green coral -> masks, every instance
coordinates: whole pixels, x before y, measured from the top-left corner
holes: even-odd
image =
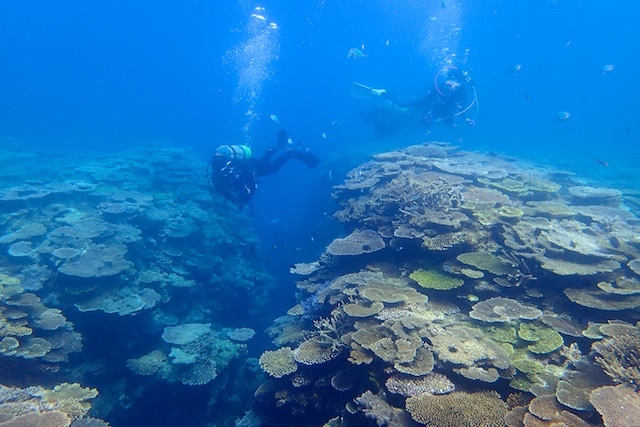
[[[449,290],[457,288],[463,285],[464,281],[461,279],[444,274],[435,270],[419,269],[411,273],[409,277],[418,283],[421,287],[429,289],[440,290]]]
[[[495,275],[504,275],[515,272],[510,263],[490,252],[484,251],[479,251],[477,252],[473,252],[463,253],[457,256],[457,260],[467,265],[470,265],[481,270],[487,271]]]
[[[18,285],[20,284],[20,280],[18,278],[8,275],[4,273],[0,273],[0,286],[5,286]]]
[[[523,376],[519,375],[512,379],[509,383],[510,386],[515,389],[520,391],[529,392],[534,385],[542,383],[536,376],[532,374],[527,374],[529,375]]]
[[[5,299],[15,295],[21,294],[24,290],[20,285],[20,281],[18,278],[8,275],[5,273],[0,272],[0,299]]]
[[[505,325],[503,326],[488,326],[483,329],[486,335],[493,340],[500,343],[504,343],[515,344],[518,340],[516,329],[514,327]]]
[[[540,362],[534,359],[526,357],[521,357],[513,360],[512,361],[513,366],[519,371],[526,374],[537,374],[543,372],[545,366]]]
[[[518,336],[525,341],[533,342],[533,344],[528,345],[528,349],[535,354],[547,354],[552,352],[561,347],[564,343],[563,337],[557,332],[551,328],[545,326],[541,326],[525,323],[519,325]]]

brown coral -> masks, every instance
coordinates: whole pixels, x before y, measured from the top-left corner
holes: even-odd
[[[427,426],[450,427],[458,427],[462,426],[473,427],[503,427],[505,423],[505,417],[507,410],[507,405],[500,398],[496,392],[485,391],[476,393],[456,392],[444,395],[438,395],[422,394],[408,398],[406,402],[406,408],[414,420]]]
[[[619,385],[617,386],[606,386],[598,388],[592,391],[589,398],[591,403],[602,416],[605,427],[637,427],[640,419],[640,395],[631,387],[627,385]]]
[[[395,394],[399,394],[408,397],[425,393],[436,394],[446,394],[455,390],[455,385],[449,378],[444,375],[439,373],[432,372],[419,378],[409,378],[402,376],[391,376],[386,380],[385,385],[388,391]]]

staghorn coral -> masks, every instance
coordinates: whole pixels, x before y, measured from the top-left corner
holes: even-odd
[[[616,329],[609,328],[609,333],[614,332],[602,340],[594,343],[591,348],[596,354],[595,359],[609,377],[616,383],[627,383],[638,389],[640,388],[640,328],[630,326],[626,328],[620,327]],[[616,326],[614,325],[606,325],[601,327],[601,331],[606,326]]]
[[[456,391],[450,394],[438,395],[422,394],[410,397],[406,400],[406,408],[413,419],[419,423],[429,426],[448,427],[504,427],[504,420],[507,410],[507,405],[500,398],[496,392],[483,392],[469,393]]]

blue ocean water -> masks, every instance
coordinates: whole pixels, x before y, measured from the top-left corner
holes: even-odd
[[[220,144],[249,144],[256,154],[274,145],[277,131],[285,127],[296,146],[309,150],[323,160],[313,171],[293,161],[277,174],[261,178],[256,196],[243,212],[250,219],[240,227],[252,227],[259,239],[256,262],[275,278],[272,300],[262,319],[253,319],[250,326],[264,328],[296,302],[294,280],[288,272],[292,263],[314,261],[344,228],[330,217],[336,205],[331,198],[332,186],[340,184],[349,170],[378,153],[432,140],[452,143],[466,150],[505,154],[540,165],[550,165],[576,173],[590,184],[623,188],[637,193],[640,189],[640,104],[639,5],[633,1],[543,0],[506,1],[312,0],[294,2],[214,1],[114,1],[99,3],[74,0],[55,2],[31,0],[0,2],[0,54],[3,72],[0,81],[0,138],[21,149],[60,155],[114,154],[146,142],[162,140],[179,147],[189,147],[206,161]],[[377,99],[353,96],[353,82],[384,89],[406,100],[430,90],[435,73],[449,63],[468,70],[477,93],[477,115],[473,128],[435,123],[431,128],[408,128],[389,138],[378,139],[361,116]],[[123,415],[113,426],[136,425],[136,416]],[[269,341],[263,335],[250,351],[255,357]],[[365,58],[347,57],[351,48],[361,49]],[[570,112],[568,120],[557,120],[557,112]],[[194,402],[182,402],[178,413]],[[166,390],[167,396],[179,395],[175,390]]]

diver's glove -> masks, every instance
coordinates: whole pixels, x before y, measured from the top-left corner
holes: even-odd
[[[387,93],[385,89],[379,89],[371,88],[370,91],[371,94],[377,96],[381,96]]]

